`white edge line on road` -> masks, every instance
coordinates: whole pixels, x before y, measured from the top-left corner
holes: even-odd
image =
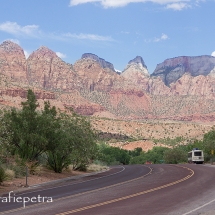
[[[200,209],[210,204],[215,201],[215,199],[211,201],[195,209],[183,214],[183,215],[187,215]]]

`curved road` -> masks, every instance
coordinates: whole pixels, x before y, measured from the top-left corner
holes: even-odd
[[[68,180],[54,184],[32,188],[15,194],[11,192],[11,202],[4,202],[0,201],[0,214],[42,214],[47,215],[52,214],[67,215],[65,214],[90,215],[122,214],[167,215],[185,215],[206,214],[211,215],[215,214],[215,181],[215,168],[204,165],[168,165],[162,164],[160,165],[147,165],[117,166],[106,172]],[[53,202],[49,203],[38,203],[38,194],[41,198],[46,197],[45,202],[52,197]],[[23,206],[23,198],[33,199],[36,203],[26,203],[25,208]],[[15,198],[16,202],[19,197],[20,203],[13,203]],[[0,197],[5,198],[9,195]]]

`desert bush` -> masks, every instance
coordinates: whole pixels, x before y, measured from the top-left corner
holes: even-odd
[[[15,173],[15,178],[17,178],[22,177],[26,175],[26,167],[23,165],[14,165],[12,168],[12,169]]]
[[[26,162],[26,166],[28,167],[28,172],[33,175],[35,175],[38,171],[39,173],[40,167],[39,162],[37,161],[33,161],[29,162]]]
[[[94,164],[90,164],[87,168],[88,171],[96,172],[101,171],[108,169],[108,167],[106,166],[104,166],[96,164],[92,163]]]
[[[13,180],[15,177],[15,172],[14,171],[10,169],[6,169],[5,172],[5,180]]]

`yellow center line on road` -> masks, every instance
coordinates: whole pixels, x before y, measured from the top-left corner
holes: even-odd
[[[161,186],[155,188],[140,192],[130,195],[119,198],[114,199],[100,203],[92,205],[87,206],[80,208],[72,210],[57,214],[55,215],[64,215],[71,214],[82,211],[98,207],[105,205],[106,205],[117,202],[128,199],[142,195],[152,192],[169,187],[184,181],[189,179],[190,178],[194,175],[194,171],[191,169],[186,167],[180,166],[181,167],[189,170],[191,174],[181,179],[174,182],[169,183],[165,185]]]
[[[151,173],[153,169],[151,167],[147,166],[145,166],[151,170],[146,174],[137,178],[122,182],[112,185],[96,189],[89,191],[68,196],[56,199],[53,200],[53,202],[59,201],[60,200],[64,200],[69,198],[78,196],[88,194],[94,192],[100,191],[103,190],[117,186],[128,183],[138,180],[145,177],[150,174],[151,174]],[[25,208],[22,207],[15,209],[2,212],[0,212],[0,215],[2,214],[6,214],[8,213],[20,211],[24,209],[26,210],[27,209],[35,207],[42,204],[47,204],[46,202],[41,202],[43,203],[38,203],[30,206],[26,206]],[[51,203],[47,203],[49,204]]]

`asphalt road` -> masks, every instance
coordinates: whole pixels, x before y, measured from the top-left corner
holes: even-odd
[[[68,214],[95,215],[114,215],[123,214],[134,215],[138,214],[145,215],[195,215],[200,214],[215,215],[215,168],[209,167],[205,165],[168,165],[163,164],[159,165],[144,165],[121,166],[114,167],[109,171],[93,175],[67,180],[53,184],[48,184],[30,189],[17,193],[11,193],[10,203],[7,195],[3,196],[5,202],[0,201],[0,214],[18,214],[23,215],[28,214],[32,215],[37,214],[42,214],[46,215],[59,214],[64,215]],[[24,208],[23,200],[27,201]],[[17,198],[21,202],[17,204]],[[29,202],[33,200],[34,204]],[[45,203],[38,203],[39,199],[41,202]]]

